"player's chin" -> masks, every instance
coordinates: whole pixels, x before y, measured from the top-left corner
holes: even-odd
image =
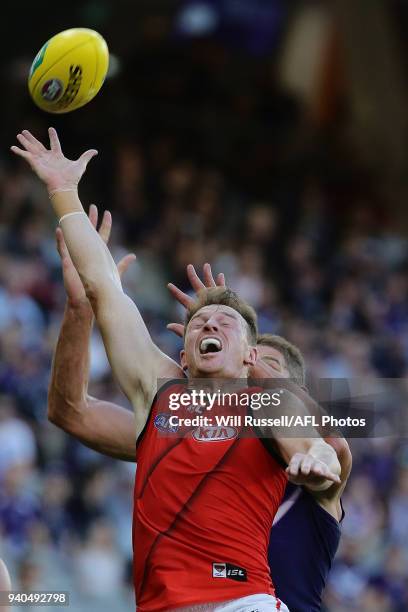
[[[197,358],[197,362],[198,370],[204,373],[208,374],[212,374],[216,375],[218,372],[222,372],[225,368],[225,357],[222,351],[215,353],[199,354]]]

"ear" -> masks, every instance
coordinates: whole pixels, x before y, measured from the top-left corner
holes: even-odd
[[[256,347],[248,347],[248,351],[246,357],[244,361],[244,365],[250,367],[254,367],[257,361],[258,352]]]
[[[183,371],[186,371],[188,368],[186,360],[186,353],[184,349],[180,351],[180,363],[182,367]]]

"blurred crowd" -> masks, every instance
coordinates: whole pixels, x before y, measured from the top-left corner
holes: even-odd
[[[93,144],[100,149],[100,159],[92,161],[80,191],[85,204],[92,202],[113,212],[113,233],[110,246],[116,260],[129,250],[138,256],[125,278],[126,291],[136,301],[157,344],[177,360],[181,341],[165,329],[168,322],[181,320],[183,313],[171,298],[165,284],[170,281],[189,291],[184,266],[210,261],[215,272],[225,272],[228,284],[258,310],[260,331],[281,334],[299,346],[305,356],[309,375],[322,378],[408,378],[408,240],[395,224],[392,210],[376,191],[374,179],[360,166],[344,136],[344,115],[333,125],[313,129],[310,117],[296,98],[280,87],[272,66],[258,58],[254,63],[211,41],[169,47],[146,34],[145,47],[130,58],[121,79],[106,92],[107,103],[95,101],[95,111],[87,109],[57,124],[63,145],[74,157]],[[59,260],[54,241],[55,222],[43,187],[21,160],[11,159],[4,142],[0,158],[0,555],[9,565],[15,588],[68,590],[76,612],[131,611],[131,513],[134,466],[103,458],[46,422],[46,407],[50,367],[65,301]],[[328,612],[397,612],[408,607],[408,442],[391,431],[389,437],[351,441],[355,466],[343,500],[346,513],[341,544],[324,599]],[[92,336],[91,394],[127,405],[112,379],[98,331]],[[25,109],[14,128],[31,127],[44,138],[46,118]]]

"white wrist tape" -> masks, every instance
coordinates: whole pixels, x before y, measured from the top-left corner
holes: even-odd
[[[60,225],[62,221],[68,217],[75,215],[82,214],[86,215],[87,214],[83,211],[76,211],[65,214],[61,217],[59,221],[59,223]]]
[[[63,192],[75,192],[76,190],[76,188],[58,188],[54,190],[53,189],[50,193],[49,191],[49,197],[52,198],[55,194]]]

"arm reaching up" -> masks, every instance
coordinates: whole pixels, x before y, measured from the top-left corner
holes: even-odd
[[[67,300],[63,321],[54,356],[48,399],[48,417],[50,421],[94,450],[112,457],[135,462],[136,437],[138,432],[137,419],[131,412],[120,406],[92,398],[87,392],[89,373],[89,345],[93,320],[93,313],[81,281],[74,267],[65,244],[61,229],[59,227],[56,232],[58,250],[62,263],[64,284],[67,294]],[[105,211],[99,232],[102,239],[107,242],[111,228],[111,215]],[[119,276],[123,274],[134,259],[134,255],[127,255],[118,264]],[[89,216],[92,223],[96,228],[98,213],[97,208],[91,204]]]
[[[90,301],[101,333],[112,369],[121,387],[135,408],[143,412],[146,420],[159,378],[177,378],[183,376],[181,368],[156,347],[135,304],[123,291],[116,266],[107,247],[84,212],[76,189],[89,161],[96,153],[95,149],[85,152],[78,160],[72,161],[64,157],[55,129],[49,128],[50,150],[46,148],[26,130],[17,136],[22,148],[12,146],[12,151],[26,160],[46,186],[55,212],[59,219],[69,253],[85,288],[86,294]]]

